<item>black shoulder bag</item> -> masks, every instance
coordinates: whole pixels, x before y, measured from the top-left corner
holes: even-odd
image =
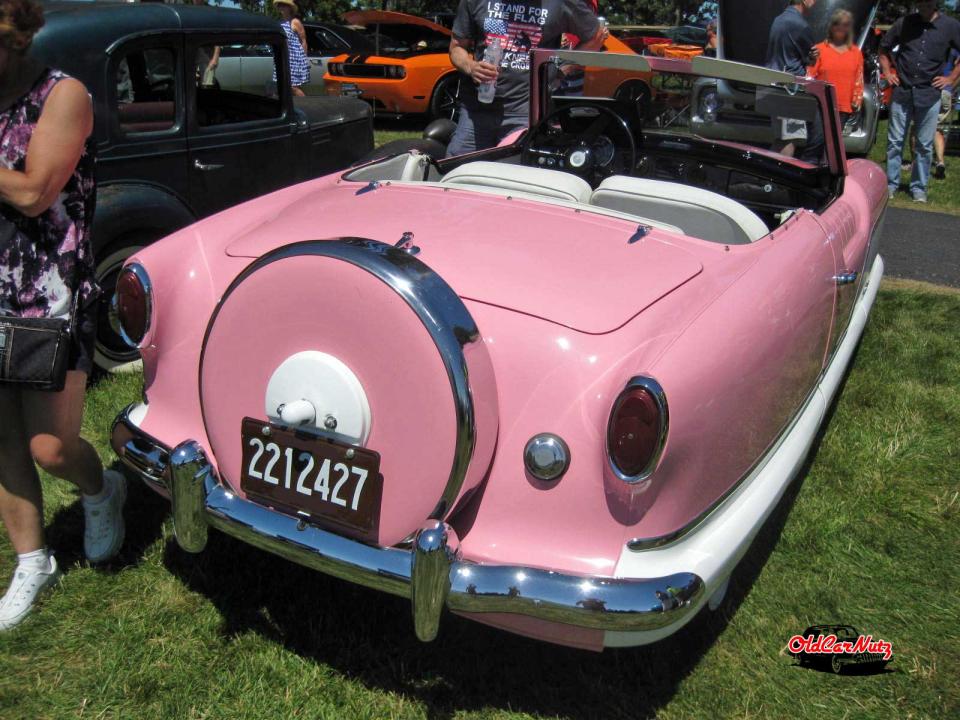
[[[72,299],[69,316],[65,318],[27,318],[0,314],[0,385],[14,385],[27,389],[56,392],[63,389],[68,366],[79,294],[75,291]],[[10,220],[0,215],[0,247],[25,247],[31,242]]]
[[[68,319],[44,318],[27,318],[0,316],[0,384],[13,384],[28,389],[57,392],[64,388],[71,347],[76,300]]]

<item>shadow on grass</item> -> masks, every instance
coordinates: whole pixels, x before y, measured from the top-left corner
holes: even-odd
[[[726,598],[716,612],[703,611],[684,628],[664,641],[646,647],[610,650],[598,654],[540,643],[445,614],[438,639],[429,645],[418,642],[413,633],[409,601],[317,574],[213,531],[206,552],[196,556],[185,553],[172,541],[165,547],[164,564],[191,589],[209,598],[223,615],[223,634],[229,638],[253,631],[316,663],[323,664],[369,687],[410,696],[425,705],[429,718],[448,718],[460,711],[498,709],[569,718],[652,717],[673,697],[684,678],[691,673],[743,603],[779,539],[794,502],[813,462],[836,405],[835,399],[803,467],[734,572]]]
[[[816,664],[802,664],[797,661],[792,667],[828,674],[838,674],[842,676],[857,676],[862,677],[867,676],[882,675],[899,672],[896,669],[885,665],[880,667],[873,665],[856,665],[852,664],[843,666],[840,673],[834,673],[828,663]]]
[[[128,494],[125,506],[126,534],[124,543],[118,555],[112,561],[97,566],[101,571],[116,572],[140,562],[147,548],[160,539],[162,525],[169,512],[169,504],[139,481],[128,476]],[[59,510],[45,530],[49,546],[54,550],[61,569],[67,573],[76,563],[86,563],[83,549],[83,535],[84,525],[82,504],[79,498],[75,502]],[[117,460],[110,468],[124,473],[124,469]]]

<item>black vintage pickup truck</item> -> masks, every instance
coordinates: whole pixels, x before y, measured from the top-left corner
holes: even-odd
[[[108,371],[138,359],[116,332],[110,320],[109,305],[118,271],[131,252],[201,218],[242,201],[347,166],[373,150],[372,118],[367,103],[349,98],[293,97],[289,84],[286,39],[278,23],[266,16],[205,6],[98,2],[45,2],[46,23],[31,47],[31,55],[84,81],[94,99],[97,191],[93,236],[98,276],[104,291],[98,333],[96,364]],[[276,78],[244,72],[243,58],[270,58],[277,69]]]

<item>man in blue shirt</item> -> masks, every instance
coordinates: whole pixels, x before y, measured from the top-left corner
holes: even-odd
[[[812,65],[818,55],[812,31],[806,17],[816,4],[816,0],[794,0],[774,21],[770,29],[767,52],[766,67],[801,77],[806,75],[808,65]]]
[[[912,120],[916,127],[916,145],[910,185],[911,196],[915,202],[926,202],[934,139],[941,102],[942,87],[955,85],[960,73],[959,63],[947,78],[940,73],[951,49],[960,51],[960,22],[939,12],[937,0],[926,0],[917,3],[917,11],[898,19],[883,38],[880,48],[880,62],[885,77],[895,88],[891,103],[888,131],[887,167],[889,198],[899,189],[904,138]]]
[[[774,20],[770,28],[765,66],[769,68],[801,77],[807,75],[807,66],[813,64],[818,56],[812,31],[806,17],[816,4],[816,0],[792,0],[791,4]],[[819,113],[815,121],[806,123],[806,142],[799,155],[800,159],[816,164],[821,160],[824,144],[821,119]],[[781,130],[782,118],[773,118],[774,131],[777,137],[773,149],[785,155],[793,156],[796,151],[794,143]]]

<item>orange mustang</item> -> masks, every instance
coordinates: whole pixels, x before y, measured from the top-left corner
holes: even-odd
[[[371,55],[341,55],[329,61],[324,79],[327,94],[359,96],[373,104],[376,111],[392,114],[427,114],[433,118],[445,117],[450,118],[455,114],[461,76],[451,62],[448,54],[451,30],[425,19],[397,12],[371,11],[350,11],[343,16],[348,24],[365,27],[377,50]]]
[[[391,11],[368,10],[346,12],[343,17],[349,25],[365,27],[376,48],[374,54],[336,56],[329,61],[324,79],[327,94],[357,96],[372,103],[376,111],[393,115],[426,114],[433,118],[454,118],[456,111],[461,80],[466,81],[452,64],[448,54],[451,30],[427,19]],[[630,99],[645,100],[650,98],[649,78],[637,76],[624,81],[623,73],[614,71],[609,73],[594,73],[585,90],[585,94],[606,97],[627,95]],[[608,52],[634,54],[633,50],[611,35],[604,45]],[[618,87],[603,87],[611,83]]]

